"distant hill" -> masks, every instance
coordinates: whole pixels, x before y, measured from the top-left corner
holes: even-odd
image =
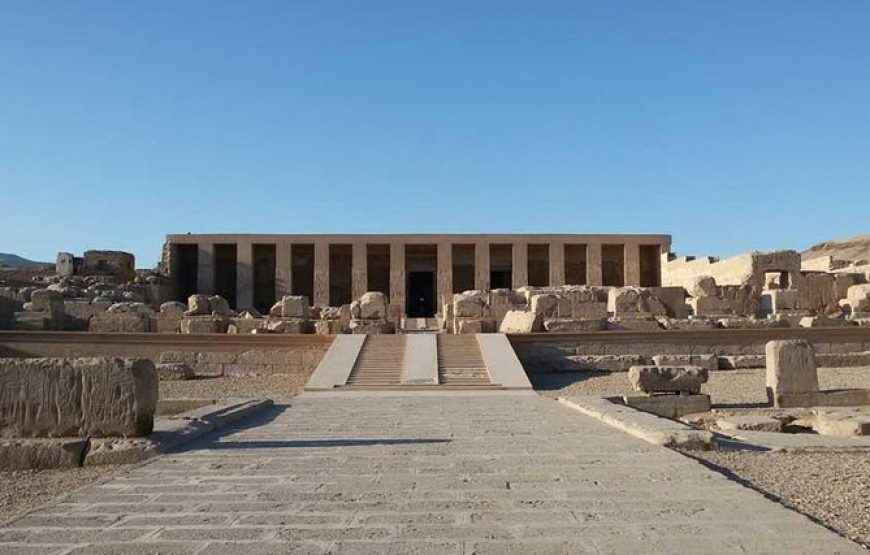
[[[51,263],[34,261],[26,259],[17,255],[8,253],[0,253],[0,267],[15,268],[31,268],[43,266],[49,266],[54,265]]]
[[[824,256],[831,256],[837,259],[852,261],[865,260],[870,261],[870,235],[862,235],[862,236],[840,239],[819,243],[802,252],[802,259],[807,260]]]

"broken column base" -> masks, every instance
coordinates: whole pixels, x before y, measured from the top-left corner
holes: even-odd
[[[843,389],[839,390],[829,390],[804,393],[779,394],[773,395],[773,405],[777,408],[824,407],[870,405],[870,389]]]
[[[706,394],[656,394],[652,395],[645,395],[623,396],[622,401],[627,406],[663,417],[674,419],[689,414],[709,411],[711,407],[710,396]]]

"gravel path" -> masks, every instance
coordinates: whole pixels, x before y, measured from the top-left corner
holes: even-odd
[[[564,372],[545,374],[531,374],[530,378],[535,388],[542,394],[555,397],[566,395],[611,395],[634,394],[629,384],[626,372]],[[765,370],[761,369],[712,371],[709,380],[703,387],[702,391],[710,395],[714,407],[725,408],[734,408],[766,404],[765,383]],[[852,368],[820,368],[818,372],[820,388],[824,389],[870,387],[870,368],[864,367]]]
[[[71,469],[0,472],[0,522],[4,521],[17,515],[33,509],[57,497],[109,476],[126,467],[120,466],[103,466]]]
[[[703,452],[694,451],[689,455],[711,464],[748,482],[755,488],[775,497],[784,505],[793,508],[822,522],[829,527],[865,546],[870,548],[870,453],[806,453],[733,451]]]
[[[285,401],[297,395],[301,392],[308,377],[295,374],[280,374],[276,375],[236,377],[213,377],[182,381],[160,381],[160,397],[165,399],[188,398],[194,399],[203,398],[215,399],[237,397],[266,398],[276,401]]]

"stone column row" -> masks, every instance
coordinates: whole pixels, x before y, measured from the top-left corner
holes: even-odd
[[[406,281],[404,243],[395,241],[390,246],[390,301],[395,318],[404,314]],[[251,308],[253,304],[253,245],[249,240],[237,243],[237,306],[241,309]],[[452,299],[453,272],[452,243],[445,241],[437,244],[437,266],[436,279],[438,310]],[[314,304],[324,306],[329,304],[329,242],[316,240],[314,247]],[[276,243],[276,262],[275,291],[277,299],[292,292],[292,274],[291,244],[287,241]],[[214,243],[199,243],[198,255],[197,292],[213,295],[215,287]],[[352,296],[357,298],[367,291],[367,243],[360,241],[352,243]],[[512,244],[512,285],[516,288],[528,285],[528,243],[519,241]],[[475,288],[483,290],[490,289],[490,243],[478,241],[475,245]],[[554,242],[549,244],[550,285],[565,285],[565,243]],[[602,285],[602,243],[589,242],[586,246],[587,284]],[[625,285],[640,285],[639,243],[628,243],[624,245]]]

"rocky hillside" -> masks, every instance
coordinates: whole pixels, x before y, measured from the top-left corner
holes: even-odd
[[[0,253],[0,267],[13,268],[30,268],[51,265],[51,263],[32,261],[14,254],[6,253]]]
[[[863,235],[854,237],[835,240],[819,243],[802,252],[802,259],[807,260],[830,255],[837,259],[853,261],[865,260],[870,261],[870,235]]]

